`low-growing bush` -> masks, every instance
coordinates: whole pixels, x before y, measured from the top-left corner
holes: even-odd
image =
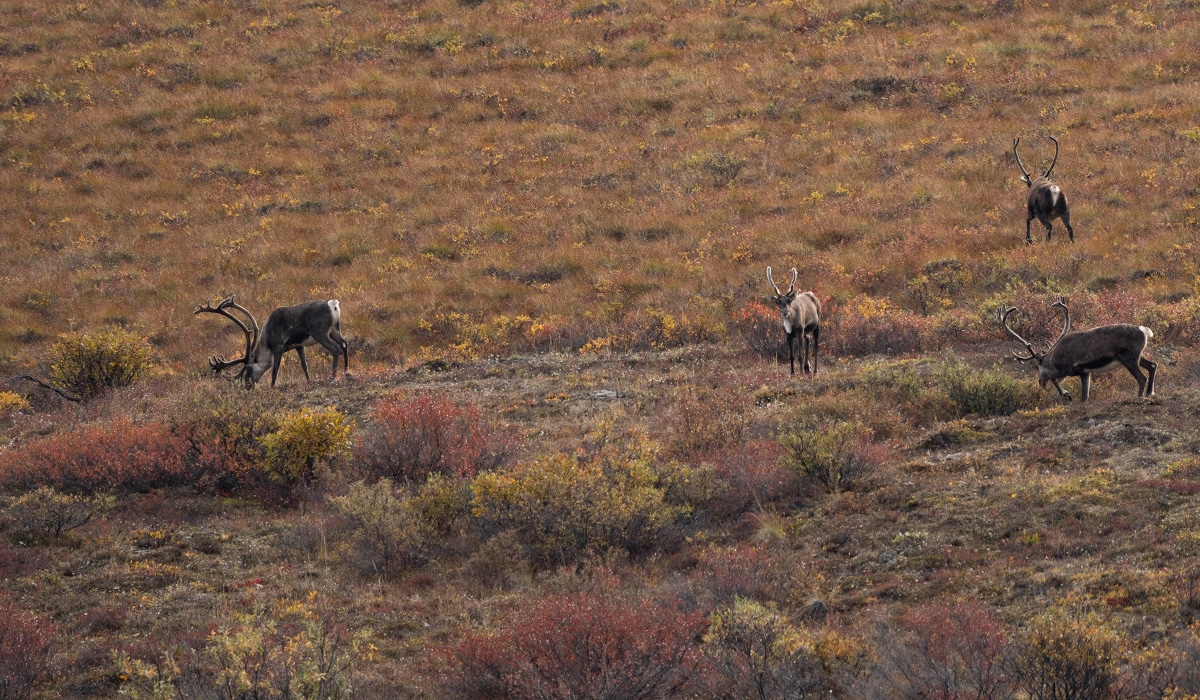
[[[485,591],[510,589],[523,576],[528,574],[528,562],[522,553],[521,546],[516,534],[512,531],[505,531],[491,538],[478,547],[462,568],[463,577],[473,586]]]
[[[1016,688],[1009,666],[1012,648],[1012,633],[986,609],[975,603],[957,602],[952,605],[931,603],[906,610],[895,627],[882,629],[877,648],[880,658],[872,677],[879,689],[879,696],[910,699],[935,698],[947,700],[1003,699],[1015,697]]]
[[[952,358],[937,369],[935,376],[936,383],[947,395],[958,417],[972,414],[984,416],[1008,415],[1035,406],[1039,397],[1031,383],[1019,381],[999,371],[975,369],[963,362]]]
[[[732,606],[718,610],[710,616],[708,629],[704,636],[704,651],[712,663],[712,681],[717,697],[742,698],[796,698],[839,697],[847,689],[865,660],[865,653],[861,645],[828,629],[816,634],[794,625],[773,607],[743,598],[736,598]]]
[[[430,476],[410,501],[410,506],[431,530],[442,535],[449,535],[459,526],[465,524],[470,515],[472,497],[469,482],[439,474],[435,474]]]
[[[856,423],[836,423],[831,425],[811,427],[797,431],[783,438],[782,443],[787,452],[784,458],[787,465],[805,478],[816,482],[830,493],[838,493],[862,485],[890,455],[890,450],[887,446],[874,443],[870,432]]]
[[[356,465],[371,477],[386,477],[400,484],[421,484],[432,474],[466,477],[499,468],[512,458],[520,444],[516,431],[504,426],[496,426],[485,420],[475,406],[458,404],[443,396],[424,394],[413,397],[399,395],[381,399],[353,447]]]
[[[618,698],[641,699],[692,696],[703,660],[694,642],[705,626],[701,613],[685,611],[677,604],[606,597],[591,593],[578,593],[544,598],[493,635],[469,634],[441,654],[444,666],[440,675],[441,686],[454,698]]]
[[[827,314],[830,320],[823,327],[821,336],[823,345],[836,355],[845,356],[860,356],[874,354],[902,354],[922,351],[928,344],[927,340],[934,325],[934,320],[890,305],[886,300],[869,297],[863,297],[840,306],[837,314]]]
[[[32,534],[44,537],[57,537],[66,532],[87,524],[97,515],[111,507],[113,501],[112,497],[60,493],[50,486],[43,486],[16,499],[8,509],[8,513],[19,525]]]
[[[193,474],[188,465],[186,442],[170,432],[166,425],[156,422],[135,423],[125,417],[105,423],[88,425],[72,431],[59,433],[0,453],[0,488],[31,490],[41,486],[49,486],[66,493],[90,493],[100,490],[111,490],[119,493],[144,492],[151,489],[191,483]]]
[[[271,475],[291,485],[310,485],[317,479],[317,465],[323,460],[329,460],[349,452],[352,425],[345,415],[333,408],[317,409],[304,408],[299,411],[281,416],[276,430],[261,439],[266,451],[265,465]]]
[[[54,625],[17,607],[6,598],[0,596],[0,700],[24,700],[32,695],[34,688],[49,675],[51,647],[57,631]]]
[[[745,407],[740,396],[732,390],[724,392],[703,387],[693,387],[679,393],[672,402],[667,422],[669,440],[667,444],[671,454],[683,458],[699,455],[718,449],[734,447],[744,442],[749,422]]]
[[[1020,641],[1012,666],[1012,672],[1022,688],[1032,700],[1070,700],[1076,698],[1116,698],[1123,652],[1121,638],[1114,628],[1094,614],[1072,616],[1060,610],[1053,610],[1033,618]]]
[[[665,529],[686,511],[684,507],[668,505],[647,456],[616,459],[607,454],[579,461],[561,453],[519,464],[505,471],[480,474],[472,483],[472,512],[486,533],[514,530],[536,563],[551,565],[576,561],[588,551],[602,552],[615,547],[633,551],[645,550],[656,543]]]
[[[280,392],[248,391],[234,385],[205,383],[193,386],[169,406],[167,413],[171,431],[189,444],[189,458],[195,466],[198,476],[197,486],[202,489],[230,490],[240,486],[252,485],[266,476],[260,468],[267,456],[263,439],[278,430],[280,415],[283,409]]]
[[[314,591],[301,600],[283,598],[270,607],[257,605],[250,611],[218,623],[201,648],[191,639],[180,639],[173,649],[139,653],[122,650],[113,651],[113,662],[121,682],[120,695],[141,699],[182,697],[191,698],[309,698],[313,700],[334,700],[353,697],[355,673],[360,665],[374,658],[375,649],[366,633],[354,631],[340,621],[343,615]]]
[[[768,360],[783,361],[788,354],[784,343],[785,338],[778,310],[758,301],[751,301],[733,312],[733,325],[755,355]]]
[[[144,338],[121,328],[112,328],[94,332],[76,332],[64,335],[51,348],[52,361],[50,373],[52,382],[84,399],[96,396],[114,388],[128,386],[145,375],[152,365],[153,351]]]
[[[371,486],[361,481],[351,485],[346,495],[330,499],[337,512],[350,523],[352,543],[348,557],[351,563],[361,571],[385,577],[420,563],[424,556],[424,528],[405,495],[397,491],[390,480],[382,479]]]
[[[22,396],[11,391],[0,391],[0,416],[3,416],[24,410],[28,410],[30,406],[29,402]]]

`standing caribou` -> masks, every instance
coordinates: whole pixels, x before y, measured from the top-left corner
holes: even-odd
[[[795,286],[798,275],[796,268],[792,268],[791,283],[787,292],[782,294],[772,278],[772,268],[767,266],[767,277],[775,292],[773,299],[780,311],[788,345],[790,369],[791,375],[795,376],[794,357],[794,341],[799,334],[802,347],[803,372],[815,375],[817,371],[817,363],[819,331],[820,302],[811,291],[796,293]],[[811,370],[808,360],[810,336],[812,347],[812,357]]]
[[[1059,380],[1073,375],[1081,378],[1081,402],[1088,399],[1092,374],[1120,365],[1124,366],[1138,382],[1138,396],[1153,396],[1157,364],[1141,356],[1154,333],[1148,327],[1129,324],[1110,324],[1084,331],[1070,332],[1071,321],[1069,310],[1061,295],[1051,306],[1062,308],[1065,316],[1062,333],[1040,354],[1035,352],[1030,343],[1017,334],[1008,324],[1008,318],[1017,308],[1001,306],[997,318],[1011,337],[1024,345],[1029,355],[1023,356],[1013,350],[1014,357],[1023,362],[1036,361],[1039,377],[1039,385],[1044,389],[1047,382],[1051,382],[1067,402],[1073,397],[1060,386]],[[1142,373],[1141,368],[1148,370],[1148,378]]]
[[[1036,218],[1046,227],[1047,241],[1051,238],[1053,219],[1061,218],[1068,231],[1071,241],[1074,242],[1073,229],[1070,222],[1070,214],[1066,198],[1058,184],[1049,179],[1055,166],[1059,152],[1059,145],[1056,137],[1050,136],[1055,145],[1055,156],[1049,168],[1040,175],[1032,178],[1021,162],[1018,152],[1019,137],[1014,140],[1013,151],[1017,163],[1023,174],[1021,179],[1030,189],[1027,202],[1027,227],[1026,244],[1033,244],[1030,229],[1032,220]]]
[[[283,354],[294,349],[298,354],[306,380],[310,381],[304,347],[318,343],[333,355],[333,375],[335,379],[339,356],[343,358],[344,370],[348,375],[348,346],[340,333],[340,306],[337,300],[312,301],[278,308],[271,312],[261,330],[253,315],[229,296],[214,307],[211,303],[197,306],[193,314],[214,313],[228,318],[244,332],[246,341],[246,350],[243,357],[228,361],[222,356],[211,356],[209,362],[214,374],[234,365],[243,365],[234,378],[242,380],[247,388],[253,387],[267,370],[271,367],[271,386],[274,387]],[[244,320],[230,312],[231,308],[245,315]]]

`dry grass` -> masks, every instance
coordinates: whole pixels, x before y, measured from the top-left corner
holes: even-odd
[[[193,490],[132,491],[90,524],[32,544],[7,515],[21,488],[0,495],[0,596],[59,625],[52,667],[71,670],[36,687],[43,697],[112,696],[117,688],[112,649],[149,664],[174,648],[202,654],[214,623],[289,621],[300,611],[338,609],[337,622],[378,647],[351,673],[358,697],[439,697],[435,650],[506,624],[514,613],[547,596],[620,592],[631,599],[685,600],[709,617],[740,595],[778,606],[781,617],[809,630],[825,619],[853,652],[906,609],[972,599],[1017,636],[1048,604],[1139,642],[1164,639],[1190,649],[1200,537],[1200,474],[1194,464],[1200,258],[1200,108],[1194,98],[1200,23],[1193,0],[938,3],[680,0],[557,1],[373,0],[351,3],[180,0],[10,1],[0,6],[0,249],[0,370],[9,375],[38,371],[61,333],[120,325],[149,340],[161,362],[153,377],[76,408],[37,392],[0,413],[0,441],[14,463],[30,443],[121,425],[168,425],[191,466],[261,467],[263,421],[302,407],[336,408],[364,428],[379,401],[393,392],[436,392],[522,434],[518,463],[571,455],[613,479],[622,469],[658,480],[638,492],[678,517],[632,554],[609,549],[560,568],[540,566],[514,528],[492,534],[471,511],[468,481],[407,484],[394,495],[431,526],[402,570],[365,576],[353,525],[330,504],[361,476],[351,456],[329,461],[302,490],[210,477]],[[953,364],[1033,379],[1003,366],[991,314],[1002,301],[1022,306],[1021,331],[1037,343],[1058,325],[1045,302],[1056,293],[1070,296],[1077,327],[1122,320],[1151,325],[1163,397],[1135,402],[1129,378],[1113,374],[1094,383],[1094,403],[1061,407],[1045,393],[980,418],[938,383]],[[281,389],[248,402],[201,385],[206,356],[238,346],[230,328],[190,316],[196,303],[233,293],[262,319],[272,307],[323,296],[341,299],[356,378],[301,386],[297,367],[286,366]],[[796,268],[826,306],[820,376],[799,382],[747,351],[737,326],[766,294],[765,266]],[[819,494],[778,463],[781,438],[803,426],[848,424],[888,458],[850,492]],[[1027,166],[1048,166],[1050,134],[1064,146],[1055,173],[1070,200],[1077,238],[1023,245],[1024,195],[1010,145],[1020,135]],[[180,431],[187,420],[240,429],[238,436]],[[929,357],[859,359],[871,352]],[[871,688],[840,678],[863,698]]]

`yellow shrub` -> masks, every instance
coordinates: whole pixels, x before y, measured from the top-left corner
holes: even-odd
[[[512,528],[533,557],[549,564],[571,562],[589,551],[604,551],[611,548],[640,549],[648,546],[686,510],[668,505],[647,458],[615,459],[599,457],[581,461],[559,454],[521,464],[506,472],[480,474],[472,484],[472,512],[487,528],[497,532]]]
[[[18,394],[10,391],[0,391],[0,415],[3,415],[29,409],[30,405],[26,399]]]
[[[53,345],[52,352],[51,379],[61,387],[83,398],[93,397],[113,388],[128,386],[146,374],[153,362],[153,351],[145,339],[120,327],[94,332],[77,332],[64,335]]]
[[[315,471],[318,460],[330,460],[349,451],[352,425],[345,415],[333,408],[315,410],[306,408],[287,415],[279,419],[279,429],[261,439],[266,451],[267,468],[275,475],[291,483],[310,483],[316,475]]]

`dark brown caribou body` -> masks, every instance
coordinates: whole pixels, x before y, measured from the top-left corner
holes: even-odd
[[[210,357],[210,365],[214,372],[219,372],[230,366],[241,364],[242,368],[236,376],[250,387],[259,381],[268,368],[272,369],[271,386],[274,387],[283,354],[294,349],[299,356],[306,379],[310,381],[304,347],[319,344],[330,352],[333,358],[332,376],[336,377],[339,357],[343,358],[344,370],[348,375],[348,346],[340,332],[340,305],[338,300],[319,300],[278,308],[271,312],[261,330],[250,311],[235,303],[231,295],[214,308],[211,304],[197,307],[194,313],[216,313],[231,319],[246,335],[246,352],[243,357],[229,361],[220,356]],[[231,313],[230,309],[240,311],[246,318],[239,318]]]
[[[1027,223],[1026,244],[1032,244],[1031,223],[1035,217],[1046,227],[1047,241],[1051,239],[1053,219],[1061,219],[1068,231],[1070,240],[1074,241],[1073,227],[1070,222],[1070,213],[1066,198],[1060,187],[1049,178],[1057,160],[1059,148],[1057,139],[1051,136],[1056,148],[1054,160],[1046,171],[1037,177],[1032,177],[1025,169],[1017,152],[1019,138],[1015,139],[1013,147],[1014,155],[1023,174],[1021,179],[1029,188],[1027,203]]]
[[[1084,331],[1070,332],[1071,319],[1065,302],[1061,297],[1051,306],[1063,308],[1065,316],[1063,331],[1044,353],[1036,353],[1030,344],[1009,327],[1008,318],[1016,309],[1012,307],[1001,307],[997,317],[1008,334],[1026,347],[1029,355],[1023,356],[1014,351],[1013,355],[1023,362],[1036,360],[1040,387],[1052,383],[1066,401],[1072,401],[1071,395],[1060,387],[1059,379],[1077,375],[1081,380],[1081,402],[1089,398],[1091,374],[1118,366],[1124,366],[1138,382],[1138,396],[1153,396],[1157,364],[1142,356],[1153,333],[1148,327],[1122,323],[1105,325]],[[1141,371],[1143,367],[1148,373],[1148,377]]]

